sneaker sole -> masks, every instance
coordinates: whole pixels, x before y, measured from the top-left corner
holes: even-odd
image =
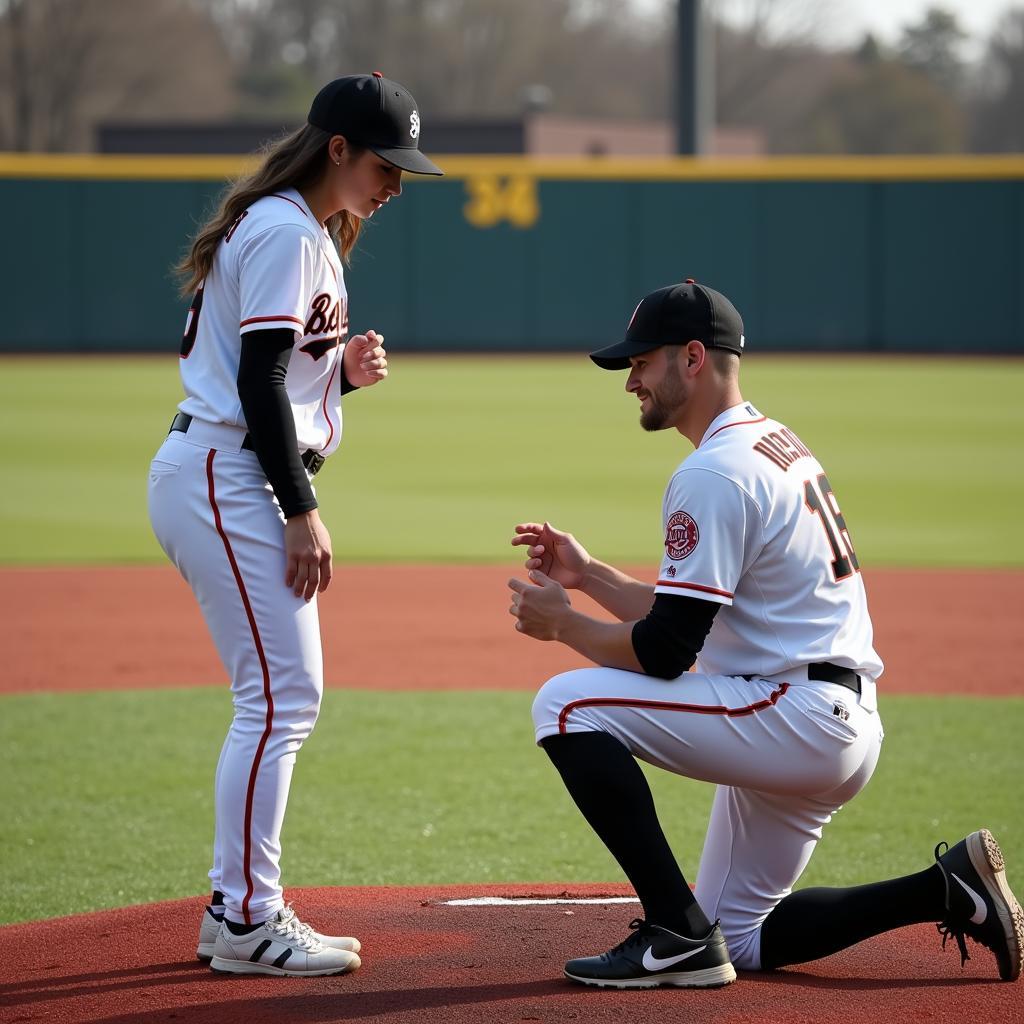
[[[571,980],[591,987],[623,989],[650,989],[660,987],[713,988],[722,987],[736,981],[736,973],[731,963],[716,967],[696,971],[661,974],[647,977],[631,979],[599,979],[583,977],[564,971],[565,976]]]
[[[353,961],[346,966],[307,970],[289,970],[285,968],[278,968],[271,965],[240,960],[226,959],[214,955],[210,962],[210,966],[213,971],[221,973],[244,974],[261,974],[294,977],[305,977],[326,976],[347,973],[353,971],[359,967],[361,963],[358,957],[353,957]]]
[[[206,943],[202,942],[198,943],[196,951],[196,957],[198,961],[208,964],[212,959],[215,953],[215,941]],[[350,943],[343,945],[331,945],[330,943],[324,942],[329,948],[350,952],[358,954],[361,950],[361,944],[358,939],[352,938]]]
[[[1019,977],[1024,956],[1024,912],[1007,883],[1005,873],[1005,861],[1000,847],[992,833],[985,828],[967,837],[966,847],[972,864],[985,885],[993,901],[1006,938],[1009,957],[1009,972],[1005,975],[1000,971],[1001,980],[1012,981]]]

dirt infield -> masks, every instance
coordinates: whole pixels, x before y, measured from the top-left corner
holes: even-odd
[[[514,570],[503,566],[342,566],[320,606],[328,685],[376,689],[533,689],[554,673],[587,663],[558,644],[540,644],[513,632],[505,583]],[[191,685],[225,685],[225,676],[189,589],[171,567],[0,569],[0,649],[4,654],[0,692],[120,689]],[[993,695],[1024,695],[1024,658],[1020,657],[1019,617],[1024,598],[1024,572],[874,570],[867,577],[877,647],[886,664],[883,691]],[[594,607],[584,599],[573,597],[579,608]]]
[[[352,975],[313,979],[219,976],[192,959],[202,902],[198,898],[0,928],[0,1021],[60,1021],[147,1024],[170,1021],[210,1024],[355,1021],[539,1022],[684,1021],[688,1024],[870,1024],[894,1018],[939,1022],[1008,1022],[1021,1020],[1021,985],[997,982],[993,957],[980,947],[963,971],[952,943],[944,952],[934,926],[916,926],[874,939],[818,963],[767,974],[741,973],[737,983],[715,991],[657,990],[626,992],[585,989],[561,979],[561,965],[569,957],[602,951],[621,939],[634,909],[629,905],[534,905],[451,907],[441,902],[456,897],[493,895],[586,896],[627,893],[618,887],[579,886],[569,893],[550,885],[512,887],[491,885],[424,889],[374,888],[298,890],[289,893],[299,911],[323,930],[357,934],[364,943],[364,966]]]
[[[953,945],[944,950],[933,926],[918,926],[875,938],[820,962],[769,974],[741,974],[738,983],[720,990],[594,991],[561,978],[561,964],[569,957],[602,951],[622,938],[636,905],[575,904],[454,907],[445,900],[478,896],[594,896],[630,894],[618,886],[529,884],[299,890],[288,892],[298,911],[322,930],[360,935],[365,965],[352,976],[312,979],[218,976],[192,958],[202,899],[192,899],[0,927],[0,1022],[59,1021],[113,1024],[372,1021],[521,1022],[685,1021],[689,1024],[870,1024],[895,1017],[934,1022],[1021,1021],[1021,986],[998,983],[992,956],[980,948],[962,971]],[[192,596],[173,570],[162,568],[0,569],[0,693],[226,684]],[[585,663],[558,645],[531,642],[511,630],[503,567],[346,566],[321,606],[329,684],[378,689],[533,688],[553,673]],[[1023,661],[1015,650],[1024,573],[876,571],[868,579],[877,645],[888,667],[883,686],[892,692],[1024,695]]]

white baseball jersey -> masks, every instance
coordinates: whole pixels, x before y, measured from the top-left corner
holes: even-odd
[[[873,681],[883,669],[873,647],[864,589],[845,521],[820,464],[794,433],[743,402],[715,418],[696,449],[672,475],[664,500],[665,552],[655,593],[693,596],[721,604],[694,671],[669,680],[607,667],[580,669],[554,677],[543,686],[534,701],[533,716],[537,741],[564,732],[602,731],[616,738],[636,757],[686,777],[711,782],[717,787],[694,893],[709,920],[719,920],[736,968],[760,970],[760,928],[770,911],[793,889],[833,813],[866,786],[878,761],[883,737]],[[855,670],[864,677],[860,695],[837,683],[811,679],[804,666],[824,661]]]
[[[340,398],[341,358],[347,326],[347,298],[339,256],[328,233],[315,219],[297,191],[290,189],[255,201],[228,230],[216,251],[213,266],[192,305],[182,343],[180,365],[186,396],[179,409],[194,417],[187,432],[170,431],[150,466],[149,513],[156,536],[195,594],[232,683],[235,712],[216,772],[216,824],[211,884],[223,894],[228,920],[256,924],[285,907],[280,879],[280,836],[296,754],[317,718],[323,680],[317,600],[305,601],[286,586],[285,518],[254,452],[241,447],[246,425],[236,385],[244,334],[252,331],[284,328],[297,333],[285,381],[294,417],[299,450],[311,448],[327,455],[337,447],[341,434]]]
[[[670,480],[664,499],[665,552],[654,592],[686,595],[723,604],[697,660],[698,673],[773,676],[813,662],[830,662],[876,679],[884,667],[875,652],[863,581],[844,518],[821,465],[793,432],[744,402],[723,412],[711,423],[698,448],[684,460]]]
[[[347,296],[340,257],[327,230],[315,218],[295,188],[259,199],[241,214],[218,247],[212,267],[189,312],[181,350],[180,369],[186,396],[179,410],[205,421],[246,427],[236,384],[242,336],[250,331],[285,328],[300,333],[287,368],[286,387],[294,416],[299,450],[313,449],[326,456],[336,449],[341,440],[340,363],[348,326]]]

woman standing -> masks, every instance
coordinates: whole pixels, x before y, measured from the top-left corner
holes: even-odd
[[[342,266],[358,238],[361,222],[401,192],[401,172],[442,174],[418,149],[420,118],[414,99],[403,87],[375,73],[333,80],[314,98],[306,126],[270,147],[257,171],[233,185],[179,267],[192,302],[179,355],[185,398],[149,471],[149,509],[153,529],[164,550],[192,588],[232,682],[234,715],[215,773],[216,818],[211,903],[203,914],[197,955],[218,971],[296,975],[338,974],[359,967],[359,940],[316,933],[285,905],[279,878],[280,836],[296,754],[316,722],[322,691],[322,659],[316,595],[328,587],[332,573],[331,540],[319,514],[311,480],[341,441],[341,395],[377,383],[388,374],[383,337],[372,330],[347,340],[348,306]]]

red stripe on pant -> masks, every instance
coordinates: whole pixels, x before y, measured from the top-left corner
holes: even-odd
[[[791,684],[783,682],[767,699],[739,708],[729,708],[722,706],[711,706],[639,699],[602,697],[586,698],[570,702],[561,711],[559,717],[559,734],[565,734],[567,730],[567,719],[573,711],[583,707],[605,706],[618,707],[631,707],[732,717],[739,717],[752,714],[775,705],[788,690]]]
[[[256,751],[250,772],[245,804],[243,870],[247,888],[242,904],[244,924],[251,924],[249,904],[254,888],[251,872],[251,826],[255,786],[262,757],[272,729],[274,708],[270,685],[269,669],[256,622],[241,574],[234,556],[229,539],[224,529],[216,501],[213,468],[215,450],[211,449],[208,454],[206,467],[207,471],[209,500],[213,512],[216,529],[222,540],[247,616],[262,670],[264,695],[267,707],[265,727]]]

